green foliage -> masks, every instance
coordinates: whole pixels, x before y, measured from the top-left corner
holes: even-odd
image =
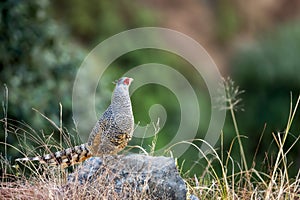
[[[264,90],[274,88],[274,85],[280,85],[280,88],[287,89],[298,89],[300,84],[300,77],[298,71],[300,70],[299,65],[298,52],[300,48],[300,26],[297,24],[292,24],[281,27],[274,33],[270,33],[261,38],[259,44],[251,47],[238,54],[233,61],[233,72],[237,80],[243,84],[248,83],[255,76],[255,81],[252,80],[251,88],[259,90]]]
[[[67,25],[72,32],[72,34],[85,43],[90,45],[93,47],[106,38],[123,31],[134,28],[145,26],[156,26],[156,18],[150,10],[137,2],[137,1],[126,0],[116,1],[94,0],[87,1],[77,0],[70,1],[64,0],[55,0],[52,6],[52,11],[56,17]]]
[[[45,124],[46,120],[43,120],[41,116],[30,108],[35,108],[58,124],[59,120],[59,101],[63,106],[63,110],[64,122],[69,125],[72,123],[71,100],[72,85],[76,70],[76,68],[80,63],[83,56],[80,50],[71,45],[67,45],[65,41],[67,37],[63,29],[54,22],[49,15],[47,10],[49,2],[45,0],[41,1],[37,0],[21,1],[6,0],[1,2],[0,11],[1,18],[0,29],[1,40],[0,51],[0,80],[1,90],[0,94],[1,101],[4,101],[2,88],[5,83],[9,91],[8,104],[8,117],[28,123],[37,130],[48,127],[52,130],[54,130],[49,123]],[[14,144],[13,138],[8,138],[11,144]]]
[[[244,49],[234,56],[232,62],[232,73],[233,79],[242,89],[246,91],[243,97],[243,103],[246,111],[238,114],[238,120],[240,123],[241,130],[246,131],[251,141],[248,146],[249,152],[254,152],[257,146],[257,142],[264,128],[264,124],[266,123],[265,137],[267,137],[260,150],[260,159],[264,159],[264,153],[276,145],[270,145],[272,138],[271,132],[282,131],[282,127],[285,127],[286,120],[288,119],[290,95],[292,91],[294,98],[299,94],[300,86],[300,66],[298,53],[300,50],[300,29],[299,22],[280,27],[274,32],[267,34],[260,38],[259,43]],[[288,140],[293,140],[293,134],[299,134],[300,125],[296,124],[292,127]],[[289,154],[295,159],[297,154],[296,149]],[[295,165],[296,160],[294,160],[292,167],[299,168]]]
[[[63,104],[63,124],[70,131],[74,126],[72,119],[72,88],[77,68],[83,60],[83,52],[81,48],[73,44],[68,37],[67,29],[62,28],[66,25],[71,30],[73,35],[88,44],[95,44],[104,39],[110,36],[126,29],[150,25],[154,25],[154,19],[147,10],[129,1],[114,2],[100,1],[84,2],[86,1],[61,1],[51,4],[46,0],[38,1],[39,0],[19,1],[8,0],[0,3],[1,19],[0,29],[1,33],[0,60],[0,86],[6,84],[9,92],[8,103],[8,117],[12,119],[26,122],[39,134],[45,133],[49,134],[54,131],[58,131],[50,123],[32,109],[35,108],[55,123],[60,124],[59,103]],[[145,58],[138,55],[133,54],[120,61],[120,66],[129,66],[142,63]],[[113,80],[116,79],[124,73],[126,68],[119,68],[112,67],[111,74],[106,75]],[[107,102],[103,99],[97,99],[100,103],[96,105],[103,110],[107,105],[113,85],[106,83],[104,87],[110,88],[107,94]],[[18,141],[12,134],[8,135],[7,142],[14,145]],[[0,99],[5,102],[4,90],[0,92]],[[54,21],[49,11],[55,15],[60,24]],[[59,14],[64,13],[65,18],[61,19]],[[1,134],[1,141],[4,141],[4,134]],[[101,88],[100,94],[107,90]],[[13,149],[8,155],[14,155]],[[98,114],[102,111],[97,109]]]

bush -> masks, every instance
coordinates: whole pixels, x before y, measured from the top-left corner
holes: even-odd
[[[266,123],[265,137],[267,137],[260,150],[260,158],[262,161],[265,157],[264,153],[273,147],[277,148],[275,142],[271,146],[272,137],[271,132],[280,132],[281,127],[285,127],[289,111],[290,95],[291,91],[293,95],[293,103],[298,95],[300,90],[300,66],[298,53],[300,50],[300,29],[299,22],[280,27],[274,32],[266,34],[260,38],[258,43],[243,49],[233,57],[231,64],[232,77],[240,87],[246,91],[243,96],[245,111],[244,113],[239,113],[240,125],[242,130],[247,130],[247,134],[250,138],[248,148],[253,154],[257,146],[257,143]],[[300,126],[295,124],[288,139],[294,140],[294,136],[299,130]],[[297,154],[296,150],[290,154],[293,162],[296,162]],[[298,168],[295,163],[292,167]],[[287,148],[290,146],[287,143]]]
[[[7,0],[1,2],[0,12],[1,16],[0,33],[1,37],[0,56],[0,70],[1,100],[4,100],[2,89],[5,83],[9,91],[8,104],[8,117],[28,123],[38,130],[45,128],[45,120],[30,108],[35,108],[58,124],[59,120],[59,101],[63,106],[64,123],[68,124],[72,124],[71,99],[72,86],[77,67],[80,63],[83,57],[80,48],[75,48],[65,43],[67,36],[63,29],[54,22],[49,15],[47,10],[49,2],[45,0],[41,1],[37,0],[21,1]],[[11,144],[15,144],[14,138],[10,135],[7,141]],[[4,134],[1,134],[2,141]],[[47,126],[50,127],[48,122]]]

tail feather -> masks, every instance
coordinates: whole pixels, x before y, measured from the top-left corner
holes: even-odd
[[[38,161],[43,164],[61,166],[61,168],[65,168],[69,166],[83,162],[83,161],[92,156],[92,154],[89,149],[88,149],[86,144],[82,144],[78,146],[77,146],[53,153],[42,156],[31,157],[21,158],[16,159],[15,161],[19,162]]]

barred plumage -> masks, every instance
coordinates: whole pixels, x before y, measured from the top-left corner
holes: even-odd
[[[91,132],[87,143],[50,154],[28,158],[19,158],[15,160],[20,162],[25,161],[38,161],[41,163],[60,166],[64,168],[81,162],[92,156],[96,156],[100,157],[104,155],[111,155],[117,153],[126,147],[128,142],[131,138],[133,133],[134,121],[129,92],[129,87],[133,79],[125,77],[119,79],[117,83],[111,99],[111,104],[102,115],[94,127]]]
[[[68,148],[54,153],[48,154],[41,156],[32,157],[24,158],[19,158],[15,160],[19,162],[30,161],[38,161],[43,164],[53,165],[60,166],[63,168],[67,167],[71,165],[77,164],[83,161],[92,156],[92,155],[86,144],[81,144],[81,145],[73,147],[74,148]]]

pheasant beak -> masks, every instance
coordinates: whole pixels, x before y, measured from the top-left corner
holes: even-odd
[[[129,80],[129,84],[127,85],[130,85],[134,79],[132,78],[128,78]]]

